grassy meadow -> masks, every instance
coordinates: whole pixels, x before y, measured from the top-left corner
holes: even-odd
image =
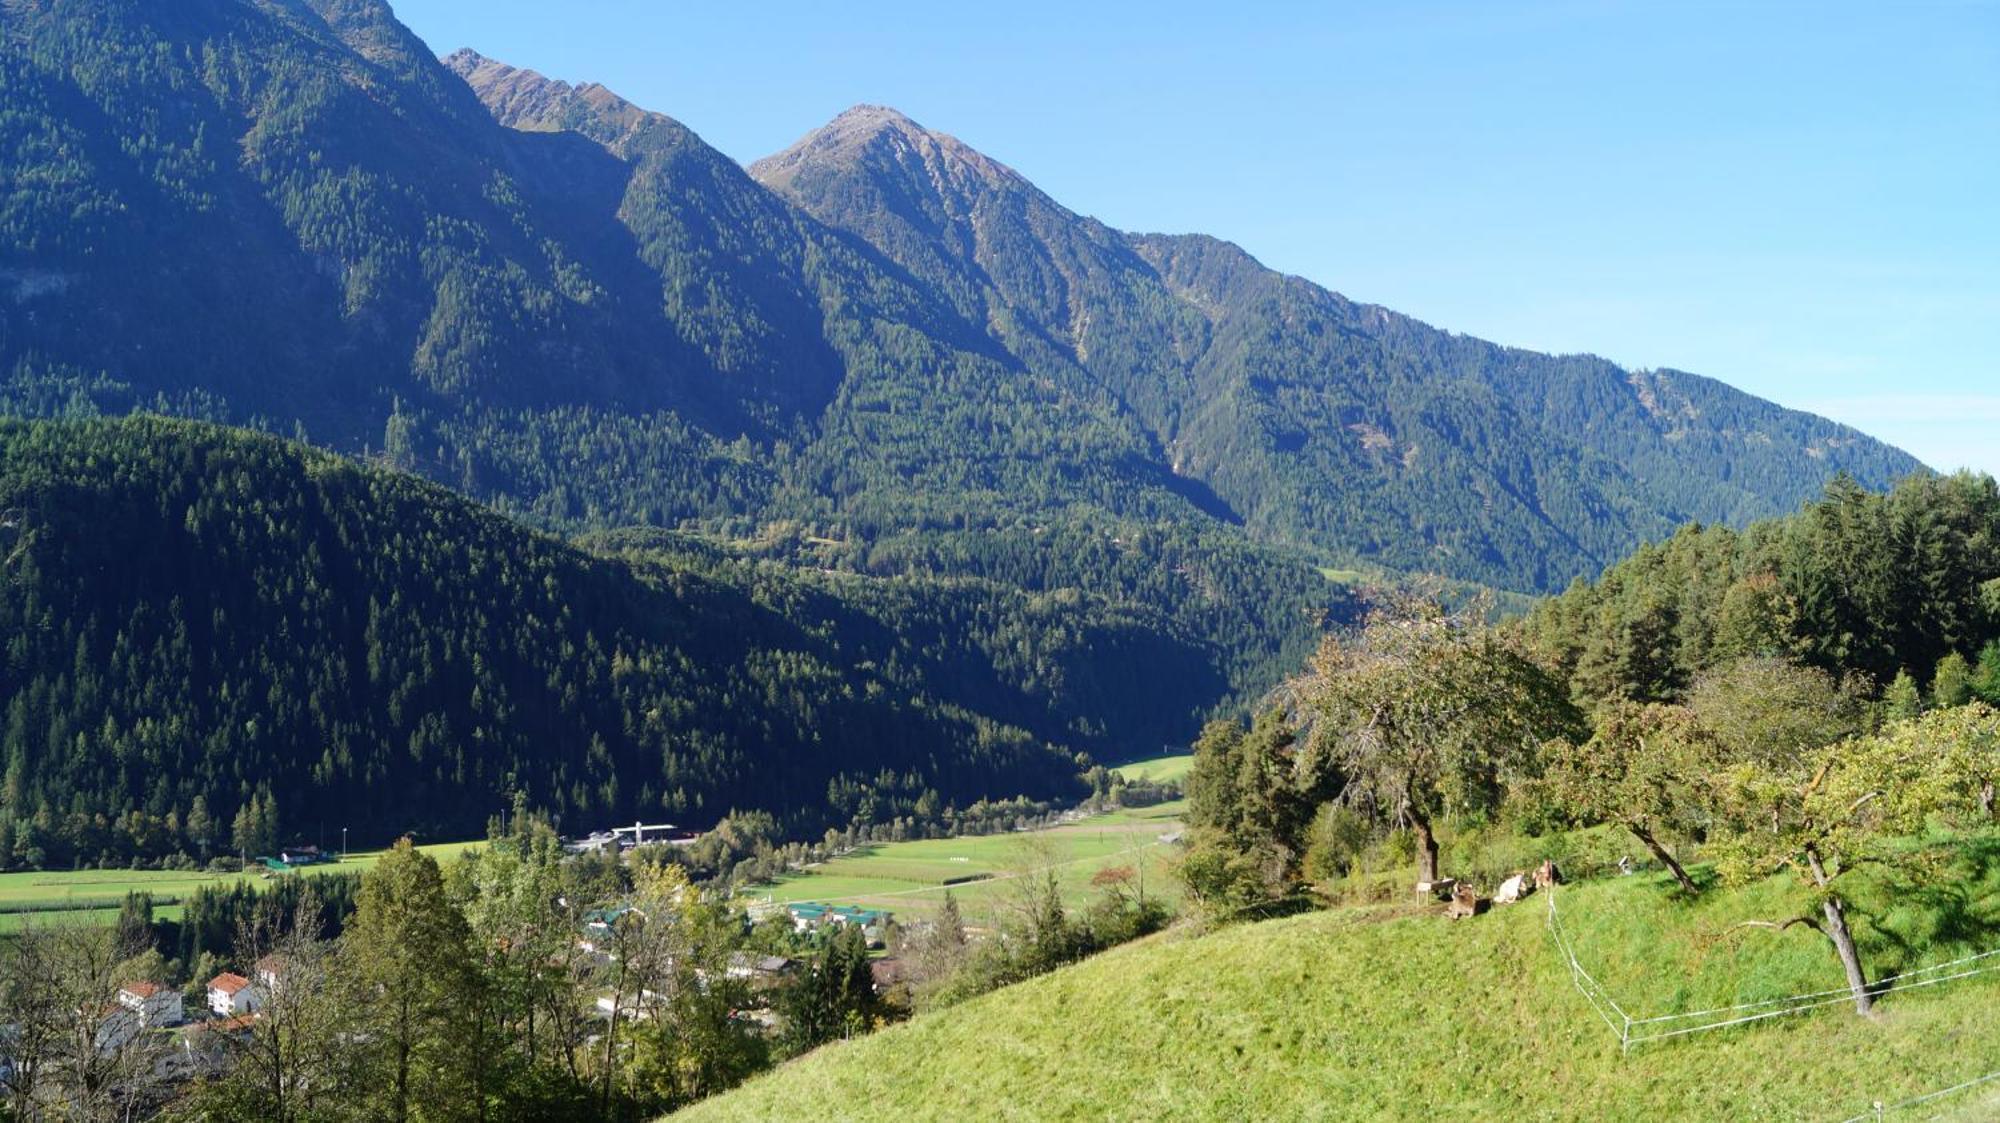
[[[200,888],[242,882],[258,883],[266,877],[263,870],[221,874],[204,871],[87,870],[69,871],[27,871],[0,873],[0,937],[16,932],[31,918],[36,923],[89,920],[111,923],[128,893],[144,892],[166,901],[183,901]],[[342,862],[309,868],[308,874],[365,871],[377,863],[384,850],[350,852]],[[457,842],[425,845],[418,848],[443,862],[478,843]],[[161,904],[154,910],[157,917],[172,918],[178,915],[178,905]]]
[[[1162,783],[1184,781],[1195,758],[1190,752],[1146,759],[1110,766],[1116,771],[1131,779],[1144,779]]]
[[[777,883],[745,890],[745,900],[778,902],[813,901],[887,909],[902,917],[920,917],[935,912],[949,888],[970,925],[989,924],[1003,910],[1022,872],[1055,869],[1067,902],[1078,906],[1092,898],[1091,877],[1108,866],[1131,866],[1142,876],[1147,895],[1177,899],[1180,888],[1169,867],[1174,848],[1161,842],[1161,836],[1178,830],[1183,803],[1175,802],[1146,808],[1122,810],[1047,829],[1006,834],[874,844],[788,876]]]
[[[1891,990],[1866,1019],[1844,1002],[1766,1021],[1623,1049],[1575,986],[1549,932],[1546,894],[1455,924],[1412,902],[1355,906],[1196,934],[1178,929],[870,1036],[826,1047],[684,1114],[691,1120],[837,1117],[857,1103],[877,1117],[1016,1119],[1843,1119],[2000,1070],[2000,970],[1930,988]],[[1840,988],[1841,968],[1818,932],[1737,927],[1744,921],[1799,916],[1812,902],[1788,879],[1683,900],[1665,877],[1645,874],[1565,886],[1555,899],[1580,961],[1635,1018]],[[2000,836],[1974,840],[1938,890],[1878,881],[1863,884],[1850,909],[1872,978],[2000,945]],[[1883,1117],[1989,1119],[2000,1115],[2000,1080]]]

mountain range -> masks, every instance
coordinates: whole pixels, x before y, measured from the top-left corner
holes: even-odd
[[[1049,790],[1046,763],[986,767],[982,737],[1115,756],[1187,740],[1207,713],[1248,706],[1304,662],[1325,626],[1353,614],[1357,585],[1421,573],[1517,595],[1555,590],[1688,521],[1734,524],[1793,509],[1841,473],[1876,488],[1923,465],[1857,432],[1691,374],[1509,348],[1441,330],[1268,268],[1212,236],[1128,233],[1068,210],[1007,165],[883,106],[858,106],[772,156],[743,167],[671,117],[463,50],[440,59],[377,0],[0,0],[0,415],[69,421],[145,411],[265,431],[429,479],[628,566],[738,566],[802,635],[861,627],[883,660],[880,689],[903,693],[966,768],[889,753],[920,784],[964,800],[979,786],[942,777],[1014,775],[991,794]],[[299,467],[262,452],[199,484],[76,479],[128,505],[167,502],[253,513],[293,492]],[[82,631],[143,632],[171,605],[230,595],[190,560],[174,571],[188,584],[99,603],[59,584],[31,591],[22,613],[69,595]],[[721,808],[756,790],[745,761],[709,746],[716,769],[676,797],[672,764],[638,793],[573,791],[557,802],[579,809]],[[92,706],[59,690],[67,653],[21,649],[0,699],[80,719]],[[517,765],[557,726],[455,700],[439,720],[481,726]],[[340,716],[336,707],[295,728],[311,739],[409,740],[404,715]],[[349,619],[296,623],[270,665],[307,666],[314,651],[354,649]],[[119,464],[129,433],[88,428],[64,465]],[[604,761],[516,768],[542,788],[602,784]],[[429,500],[369,508],[391,524],[473,526]],[[800,809],[844,771],[813,764],[781,802]],[[257,778],[203,763],[216,799],[247,798]],[[755,720],[796,732],[809,703],[772,698]],[[854,579],[831,606],[770,588]],[[939,634],[959,628],[975,655],[935,661]],[[507,790],[505,770],[464,764],[485,790]],[[194,734],[279,750],[187,717]],[[0,440],[37,448],[39,429],[8,428]],[[196,658],[164,678],[203,682]],[[75,785],[131,786],[98,772]],[[824,648],[813,659],[876,658]]]
[[[1738,522],[1790,509],[1841,470],[1872,486],[1919,469],[1915,460],[1845,428],[1677,371],[1629,371],[1591,357],[1541,355],[1452,334],[1264,268],[1240,248],[1206,236],[1131,235],[1070,212],[1005,165],[886,108],[859,106],[776,155],[742,168],[680,124],[592,85],[570,86],[463,51],[440,61],[377,0],[194,0],[165,7],[122,0],[10,0],[0,79],[5,85],[0,354],[14,408],[159,406],[372,451],[555,526],[801,519],[863,539],[935,524],[1012,523],[1075,507],[1116,519],[1197,521],[1340,565],[1429,571],[1518,591],[1552,590],[1687,520]]]

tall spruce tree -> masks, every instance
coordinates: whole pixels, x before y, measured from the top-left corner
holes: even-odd
[[[486,1118],[485,1092],[471,1079],[476,1059],[469,1055],[465,1012],[480,1005],[466,919],[447,894],[440,866],[405,838],[392,847],[363,878],[353,917],[342,937],[337,968],[346,1000],[358,1011],[359,1071],[350,1092],[371,1117],[389,1123]]]

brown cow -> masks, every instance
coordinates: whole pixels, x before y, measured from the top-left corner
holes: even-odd
[[[1539,889],[1546,889],[1562,883],[1563,879],[1553,860],[1546,860],[1534,872],[1534,884]]]
[[[1490,901],[1478,896],[1477,892],[1468,884],[1461,882],[1457,887],[1445,912],[1446,918],[1454,920],[1472,917],[1484,912],[1490,905]]]

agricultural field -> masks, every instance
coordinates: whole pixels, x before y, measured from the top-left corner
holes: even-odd
[[[176,904],[203,887],[264,880],[264,870],[223,874],[201,871],[87,870],[69,871],[27,871],[0,873],[0,936],[12,935],[30,916],[38,923],[92,918],[110,924],[128,893],[139,892],[151,893],[159,903],[154,915],[170,919],[179,913]],[[384,851],[352,852],[341,862],[310,868],[309,873],[361,872],[373,867]],[[460,842],[424,845],[418,848],[443,862],[478,844]]]
[[[1129,779],[1145,779],[1160,783],[1184,781],[1194,761],[1193,753],[1180,753],[1139,760],[1110,766],[1112,770],[1120,773]]]
[[[1176,901],[1180,888],[1169,867],[1175,848],[1162,839],[1178,831],[1184,803],[1178,801],[1147,808],[1121,810],[1042,830],[994,835],[875,844],[792,875],[775,884],[752,887],[742,895],[749,903],[812,901],[887,909],[904,918],[934,913],[949,888],[970,925],[991,924],[1005,907],[1022,873],[1055,870],[1067,904],[1082,906],[1098,893],[1089,885],[1093,875],[1110,866],[1132,866],[1147,895]]]

